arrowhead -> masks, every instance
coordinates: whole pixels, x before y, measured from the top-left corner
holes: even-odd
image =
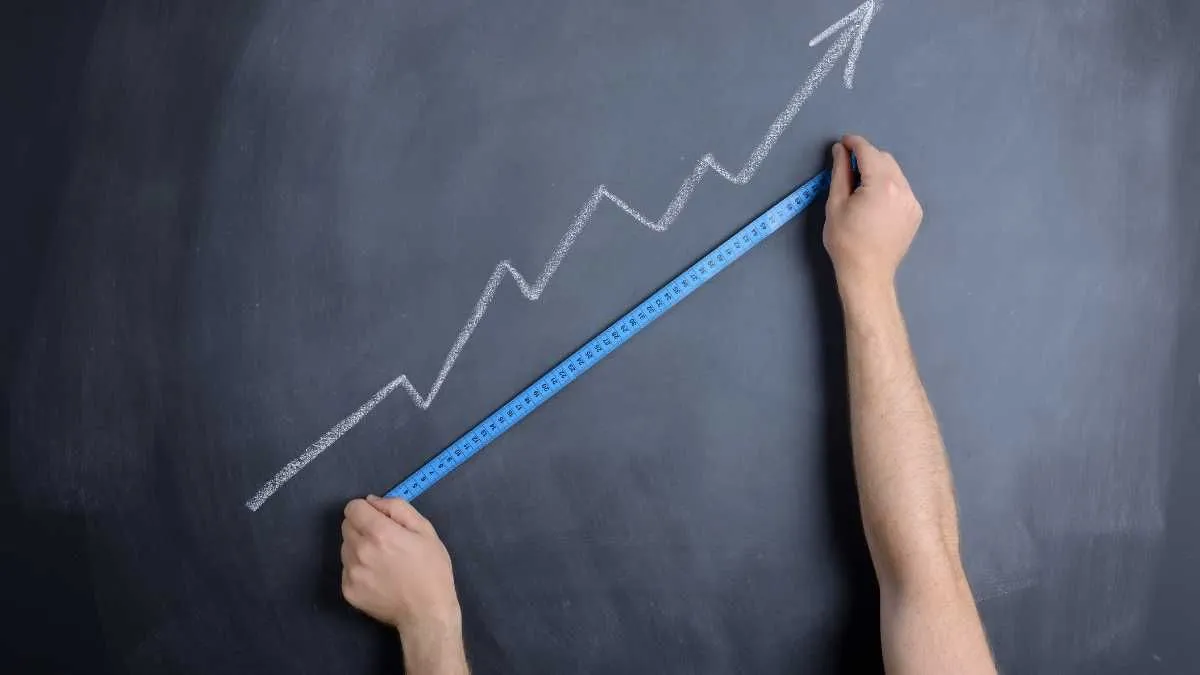
[[[828,51],[837,53],[836,59],[852,43],[844,73],[843,82],[847,89],[852,88],[858,58],[861,52],[864,37],[875,14],[882,5],[874,0],[866,0],[854,10],[827,28],[809,42],[810,47],[816,46],[835,34],[841,33]]]

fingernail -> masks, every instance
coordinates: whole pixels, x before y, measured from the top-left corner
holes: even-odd
[[[373,494],[369,494],[365,499],[369,502],[377,501],[381,498]]]

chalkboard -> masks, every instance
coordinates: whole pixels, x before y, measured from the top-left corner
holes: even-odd
[[[338,520],[348,498],[386,490],[615,317],[826,164],[829,144],[843,131],[861,131],[901,159],[927,215],[898,283],[916,353],[949,448],[960,503],[965,562],[998,661],[1006,673],[1198,673],[1200,414],[1200,131],[1200,7],[1186,0],[821,2],[447,2],[223,0],[183,3],[25,1],[5,4],[4,215],[0,249],[5,459],[1,464],[6,626],[1,671],[28,673],[400,673],[396,639],[339,598]],[[855,673],[879,671],[877,596],[858,518],[849,454],[841,325],[817,204],[416,502],[442,533],[455,562],[470,658],[477,673]],[[563,239],[600,187],[654,224],[707,153],[742,181],[707,173],[658,232],[603,197],[576,238]]]

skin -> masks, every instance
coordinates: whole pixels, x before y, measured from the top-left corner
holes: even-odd
[[[885,666],[890,675],[994,675],[996,671],[960,558],[957,513],[950,469],[941,435],[916,367],[896,294],[895,274],[919,227],[923,212],[895,159],[858,136],[847,136],[833,146],[833,178],[827,203],[824,242],[833,262],[845,316],[853,455],[865,533],[879,583],[882,641]],[[370,497],[349,502],[342,527],[342,594],[351,605],[397,630],[404,649],[406,672],[415,675],[465,675],[468,671],[462,637],[462,621],[449,555],[430,522],[404,500]],[[851,151],[857,159],[862,183],[855,187],[849,161]]]
[[[411,675],[465,675],[469,672],[463,643],[461,611],[454,584],[450,556],[431,523],[406,501],[370,496],[347,503],[342,526],[342,594],[350,604],[379,621],[392,626],[398,631],[404,652],[405,671]]]
[[[997,673],[960,558],[957,513],[951,473],[941,435],[918,372],[897,298],[894,276],[922,221],[923,212],[896,160],[858,136],[847,136],[833,146],[833,178],[827,203],[824,242],[833,262],[845,316],[853,456],[864,528],[880,589],[881,635],[886,671],[892,675],[933,674],[991,675]],[[862,183],[855,189],[849,160],[851,151],[857,159]]]

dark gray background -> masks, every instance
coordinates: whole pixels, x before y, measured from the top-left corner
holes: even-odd
[[[946,438],[958,486],[966,563],[999,664],[1010,673],[1197,673],[1199,436],[1200,306],[1197,301],[1200,8],[1188,1],[889,1],[874,18],[850,92],[831,73],[748,186],[706,179],[672,230],[657,235],[603,206],[537,304],[506,284],[428,412],[397,393],[254,514],[241,504],[273,472],[401,371],[425,391],[496,261],[508,257],[532,278],[592,188],[603,182],[638,208],[656,215],[703,152],[737,167],[824,50],[806,41],[855,7],[852,2],[245,2],[10,2],[3,31],[4,220],[2,242],[4,423],[5,656],[23,673],[398,672],[396,641],[339,600],[339,511],[348,497],[385,490],[568,351],[824,164],[828,143],[846,129],[866,133],[901,159],[928,215],[899,281],[916,353]],[[419,501],[452,551],[477,673],[681,673],[870,672],[878,669],[876,601],[849,474],[840,319],[819,237],[820,209],[775,236]]]

